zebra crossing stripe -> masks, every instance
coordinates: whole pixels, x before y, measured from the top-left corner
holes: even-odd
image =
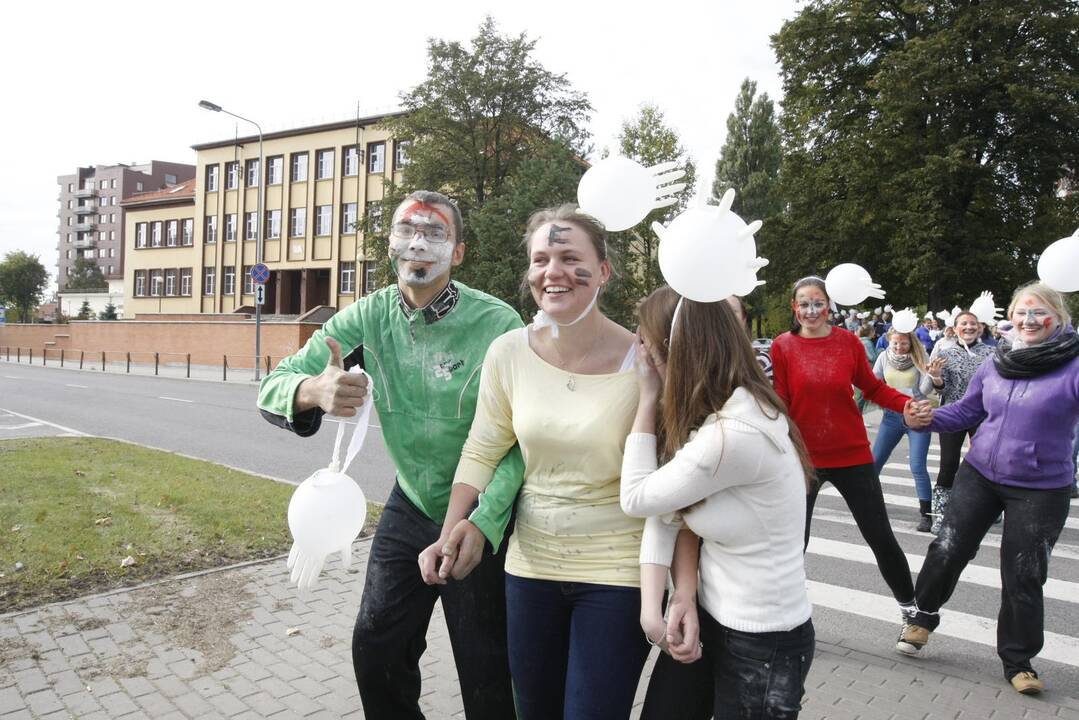
[[[891,643],[897,635],[900,623],[899,610],[894,598],[811,580],[807,580],[807,588],[813,605],[894,624],[894,632],[883,639]],[[941,623],[931,637],[928,649],[933,649],[933,636],[951,637],[996,648],[996,620],[952,610],[945,607],[941,612]],[[1044,645],[1039,658],[1079,668],[1079,638],[1046,631],[1044,635]]]
[[[914,508],[919,508],[919,502],[916,498],[900,496],[887,493],[883,493],[885,504],[901,507]],[[842,497],[837,489],[833,487],[828,487],[819,491],[818,495],[826,495],[832,497]],[[1065,522],[1065,528],[1070,529],[1079,529],[1079,519],[1070,517]]]
[[[818,506],[814,510],[814,521],[821,521],[852,526],[858,525],[848,511],[838,511]],[[896,522],[893,517],[892,522],[893,533],[915,536],[928,543],[934,536],[915,531],[913,523]],[[1053,549],[1052,557],[1074,560],[1079,560],[1079,546],[1070,545],[1058,542]],[[1001,536],[997,533],[990,532],[982,539],[981,547],[999,548],[1001,543]]]
[[[910,471],[909,464],[897,463],[886,463],[884,469],[889,470]],[[931,466],[927,464],[927,471],[933,474],[939,473],[939,466]]]
[[[877,566],[877,562],[868,546],[861,545],[826,539],[814,536],[810,541],[807,551],[812,554]],[[984,566],[968,564],[959,578],[962,582],[1001,590],[1000,569]],[[1067,602],[1079,602],[1079,583],[1048,578],[1043,588],[1044,597]],[[924,562],[924,556],[915,554],[905,553],[910,569],[915,573],[919,572]]]

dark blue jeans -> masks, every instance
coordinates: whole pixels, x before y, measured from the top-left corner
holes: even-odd
[[[649,648],[639,624],[640,592],[638,588],[583,583],[528,579],[506,574],[509,662],[518,704],[518,720],[624,720],[629,717],[635,693]]]
[[[482,560],[467,578],[440,586],[428,586],[422,581],[417,564],[417,555],[439,537],[441,527],[417,508],[395,484],[381,517],[370,551],[365,584],[353,636],[352,651],[354,670],[366,718],[402,720],[423,720],[418,701],[422,690],[419,661],[426,648],[426,635],[435,601],[441,599],[461,689],[463,707],[469,720],[513,720],[514,706],[507,659],[503,564],[506,543],[494,557],[486,551]]]
[[[795,720],[800,713],[804,684],[814,656],[815,634],[811,619],[790,631],[749,633],[731,629],[719,624],[702,607],[699,611],[702,639],[707,659],[711,663],[714,676],[714,720]]]

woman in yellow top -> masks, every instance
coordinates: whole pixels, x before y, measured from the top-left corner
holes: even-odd
[[[638,556],[644,522],[625,516],[620,507],[620,478],[623,449],[636,411],[638,392],[634,368],[635,336],[602,314],[596,299],[612,273],[605,228],[594,219],[567,205],[533,213],[524,238],[530,261],[525,281],[541,311],[531,326],[505,334],[491,345],[484,362],[475,418],[456,473],[452,499],[443,530],[444,541],[488,487],[500,458],[516,443],[520,444],[526,467],[505,567],[509,657],[520,720],[564,718],[628,718],[648,647],[639,625],[640,605]],[[420,556],[421,570],[430,583],[447,576],[434,568],[456,559],[443,557],[445,548],[438,542]]]

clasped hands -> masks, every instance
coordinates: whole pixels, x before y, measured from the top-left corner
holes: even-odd
[[[904,424],[911,429],[920,430],[928,427],[932,420],[933,414],[932,404],[927,400],[908,400],[903,411]]]
[[[700,634],[699,619],[695,599],[685,599],[680,597],[676,591],[668,604],[666,620],[658,614],[653,618],[641,617],[641,626],[649,643],[658,647],[678,662],[693,663],[702,657],[703,646],[699,640]]]
[[[429,585],[445,585],[450,577],[456,580],[464,579],[481,561],[485,543],[485,537],[480,529],[467,519],[462,519],[452,529],[449,534],[441,537],[420,553],[418,562],[422,580]]]

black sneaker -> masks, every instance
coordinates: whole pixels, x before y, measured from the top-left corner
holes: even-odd
[[[928,533],[931,531],[933,520],[930,515],[922,515],[916,528],[917,532]]]

